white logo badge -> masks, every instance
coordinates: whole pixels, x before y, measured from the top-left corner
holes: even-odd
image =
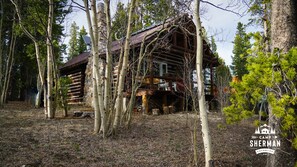
[[[255,131],[254,135],[251,137],[250,142],[250,147],[257,150],[255,150],[256,154],[274,154],[276,149],[280,147],[280,139],[277,135],[275,129],[265,124],[260,126],[255,130]]]

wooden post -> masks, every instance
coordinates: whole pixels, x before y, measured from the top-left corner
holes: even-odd
[[[142,106],[143,110],[147,115],[149,112],[148,103],[147,94],[146,93],[142,95]]]

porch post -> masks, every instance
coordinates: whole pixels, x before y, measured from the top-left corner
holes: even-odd
[[[142,106],[143,110],[147,115],[149,112],[148,103],[147,94],[148,93],[146,93],[142,95]]]

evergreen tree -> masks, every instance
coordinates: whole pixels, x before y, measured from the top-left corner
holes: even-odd
[[[79,32],[78,43],[78,53],[80,54],[87,51],[87,46],[84,41],[83,38],[83,37],[87,35],[86,29],[84,27],[83,25]]]
[[[231,69],[233,70],[233,74],[239,78],[241,80],[243,75],[248,73],[247,69],[246,68],[247,59],[248,55],[247,50],[251,48],[250,40],[250,36],[246,34],[245,29],[245,27],[240,21],[237,26],[237,30],[235,38],[233,42],[234,43],[232,60],[232,64]]]
[[[181,10],[181,3],[178,1],[173,2],[169,0],[141,0],[137,3],[139,3],[138,7],[134,9],[133,19],[132,26],[132,32],[135,32],[141,29],[142,29],[146,28],[155,24],[161,23],[165,20],[177,15],[177,11]],[[114,18],[112,22],[113,34],[113,39],[120,38],[121,38],[125,35],[127,24],[127,15],[128,11],[127,7],[125,7],[123,3],[119,2],[117,5],[117,9]]]
[[[289,141],[296,150],[297,148],[297,133],[296,92],[297,50],[296,46],[297,26],[296,22],[287,20],[296,20],[296,11],[297,3],[293,3],[294,0],[284,1],[273,0],[260,2],[264,4],[264,9],[269,11],[271,8],[271,14],[265,11],[263,21],[264,33],[257,32],[253,35],[254,46],[249,51],[250,54],[255,55],[248,58],[247,70],[250,72],[246,75],[244,75],[241,82],[232,82],[233,89],[231,97],[232,104],[224,110],[227,122],[236,122],[248,117],[253,116],[259,103],[267,103],[268,107],[260,108],[259,115],[259,120],[254,123],[261,124],[261,116],[264,111],[268,116],[268,120],[265,121],[276,130],[276,133],[280,133],[282,137],[288,139],[283,141]],[[282,152],[277,152],[267,156],[267,162],[266,166],[281,166],[280,161]],[[281,146],[280,150],[286,149]],[[258,8],[254,11],[259,12]],[[266,17],[270,15],[270,19]],[[262,7],[259,5],[255,7]],[[254,105],[254,107],[249,106]],[[295,166],[297,165],[295,161]]]
[[[297,129],[296,125],[297,125],[296,105],[297,101],[296,96],[296,85],[297,49],[293,48],[287,53],[282,53],[278,51],[275,51],[271,53],[264,53],[263,51],[253,50],[250,52],[256,52],[255,56],[249,57],[247,66],[249,73],[243,77],[241,82],[232,82],[231,85],[234,90],[231,95],[231,100],[232,104],[228,107],[224,109],[227,123],[233,123],[252,116],[257,112],[257,104],[267,102],[272,110],[274,116],[279,120],[282,136],[288,139],[296,150],[297,148],[297,139],[296,135]],[[255,44],[259,44],[258,39],[262,40],[259,33],[255,33]],[[265,111],[266,113],[268,109],[261,109],[261,114]],[[258,124],[261,120],[254,122]]]
[[[214,89],[215,97],[217,101],[219,104],[221,112],[222,112],[224,107],[228,105],[229,101],[229,95],[230,97],[229,90],[230,84],[229,84],[232,79],[232,74],[231,76],[230,68],[226,65],[224,61],[219,55],[217,51],[217,46],[215,40],[213,36],[211,36],[210,43],[210,47],[213,53],[219,60],[220,64],[219,66],[215,68],[214,82],[216,86]]]
[[[211,50],[215,53],[217,53],[217,46],[215,42],[215,40],[213,36],[211,36],[211,46],[210,44]]]
[[[17,26],[17,31],[18,39],[16,44],[15,55],[15,64],[13,68],[11,76],[12,78],[12,82],[10,86],[10,93],[8,98],[12,100],[30,100],[30,93],[36,93],[36,86],[39,93],[42,89],[42,85],[37,84],[40,79],[39,74],[44,78],[45,59],[46,54],[47,24],[48,12],[49,8],[48,5],[45,5],[45,1],[31,0],[21,1],[17,1],[11,0],[9,4],[7,1],[3,7],[7,9],[3,10],[8,13],[14,10],[16,5],[18,6],[21,18],[21,21],[18,15],[13,18],[8,18],[12,20],[16,19]],[[59,45],[59,43],[64,34],[63,33],[64,26],[60,24],[69,12],[65,7],[67,3],[67,0],[63,0],[57,1],[56,0],[52,3],[54,4],[53,26],[52,33],[53,37],[51,41],[53,45],[53,53],[55,62],[53,63],[58,63],[59,59],[63,50],[63,46]],[[24,33],[23,28],[19,27],[20,23],[22,23],[23,27],[32,35],[35,41],[39,48],[39,55],[38,57],[35,51],[35,44],[32,39],[28,37],[27,33]],[[38,67],[37,63],[35,63],[39,61],[41,65]],[[6,26],[11,25],[9,24],[5,23]],[[11,5],[9,7],[6,5]],[[15,5],[12,3],[13,1]]]
[[[74,22],[71,24],[70,33],[69,47],[68,52],[68,59],[71,59],[79,54],[78,43],[78,37],[77,39],[79,27],[76,24],[76,22]]]
[[[210,47],[213,53],[216,57],[219,57],[217,50],[217,46],[215,40],[213,36],[211,36],[211,38]]]
[[[138,9],[140,13],[141,14],[143,27],[147,27],[157,23],[159,23],[170,17],[174,16],[174,14],[175,8],[171,5],[173,4],[172,1],[166,0],[157,0],[159,1],[151,0],[141,0],[140,2],[139,9]]]
[[[128,10],[124,5],[123,3],[119,2],[117,5],[116,12],[114,16],[114,18],[112,22],[112,38],[113,40],[122,38],[125,34],[127,25],[126,25],[128,17],[127,16],[127,10]]]

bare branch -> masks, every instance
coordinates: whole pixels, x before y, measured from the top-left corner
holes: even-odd
[[[240,17],[244,16],[243,15],[239,13],[229,9],[228,8],[232,6],[229,6],[228,4],[228,6],[224,8],[222,7],[219,6],[221,5],[216,5],[210,2],[203,0],[199,0],[203,3],[208,4],[212,6],[221,10],[229,12],[234,14]]]
[[[73,0],[71,0],[71,2],[69,6],[72,7],[77,8],[81,10],[86,11],[87,6],[86,8],[82,5],[81,5],[77,2],[76,2]],[[78,6],[72,6],[72,3],[76,5]]]

